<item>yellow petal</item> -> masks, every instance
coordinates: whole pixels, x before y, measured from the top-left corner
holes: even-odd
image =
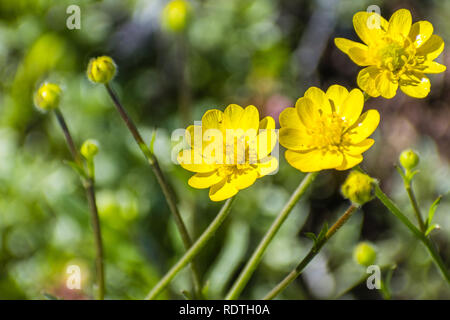
[[[424,69],[421,69],[421,72],[426,73],[440,73],[445,71],[446,70],[446,66],[442,64],[438,63],[434,61],[426,61],[421,65],[424,66]]]
[[[441,37],[440,37],[436,35],[431,35],[431,36],[421,47],[417,49],[417,55],[421,55],[425,56],[427,60],[434,60],[440,55],[444,48],[444,42]]]
[[[296,109],[300,120],[303,124],[304,126],[309,127],[313,126],[315,122],[315,121],[319,116],[317,108],[316,110],[316,105],[308,98],[304,97],[297,99],[296,105]]]
[[[203,130],[211,129],[222,129],[223,116],[223,112],[219,110],[214,109],[210,110],[209,110],[203,115],[202,120],[202,124]]]
[[[335,151],[332,152],[328,151],[323,151],[317,149],[305,152],[286,150],[285,157],[288,163],[295,168],[303,172],[314,172],[326,169],[330,169],[338,167],[343,163],[343,157],[342,153]]]
[[[353,23],[355,30],[357,34],[364,43],[369,44],[373,43],[379,40],[385,33],[382,29],[382,27],[387,25],[384,19],[379,15],[375,13],[369,13],[364,11],[362,12],[357,12],[353,17]],[[375,22],[380,21],[379,25]]]
[[[369,49],[368,48],[366,45],[350,40],[343,38],[335,38],[334,41],[336,46],[342,51],[347,54],[351,48],[359,48],[365,50]]]
[[[279,117],[279,122],[281,127],[296,128],[304,128],[304,126],[300,120],[296,108],[289,107],[289,108],[284,109],[281,113]]]
[[[366,139],[356,144],[350,145],[344,154],[357,155],[361,154],[366,151],[373,145],[375,141],[372,139]]]
[[[387,99],[390,99],[394,97],[397,91],[398,87],[398,82],[391,79],[391,75],[390,72],[386,71],[381,73],[380,73],[375,80],[375,84],[378,91],[379,93],[380,91],[381,96]]]
[[[309,98],[316,106],[317,111],[318,109],[322,110],[324,114],[329,114],[332,112],[330,104],[328,99],[325,93],[320,89],[316,87],[311,87],[305,92],[304,96],[305,98]]]
[[[341,109],[343,103],[347,97],[348,95],[348,91],[345,87],[338,85],[333,85],[328,88],[326,94],[329,100],[331,100],[332,107],[334,111],[339,113],[339,111],[337,111]]]
[[[349,126],[353,125],[360,115],[363,109],[364,101],[364,97],[362,93],[359,89],[353,89],[349,93],[339,109],[338,108],[337,113],[346,121],[346,125]]]
[[[380,73],[381,71],[375,66],[369,66],[369,67],[362,69],[359,73],[357,77],[357,82],[359,87],[368,94],[373,97],[377,97],[381,94],[380,93],[377,89],[375,82],[376,78]]]
[[[193,149],[189,150],[184,150],[179,153],[177,159],[178,163],[185,169],[192,172],[199,172],[203,173],[210,172],[216,169],[216,165],[207,162],[203,157],[200,152]]]
[[[306,134],[306,132],[301,130],[289,128],[281,127],[279,133],[279,137],[281,145],[288,149],[295,150],[297,151],[311,149],[307,146],[310,144],[310,136]]]
[[[241,120],[240,124],[240,128],[244,129],[245,130],[254,129],[256,133],[259,127],[259,112],[258,110],[255,106],[251,105],[245,108]]]
[[[350,49],[349,50],[348,54],[351,60],[356,64],[360,66],[367,66],[373,64],[371,56],[368,50],[355,47]]]
[[[352,168],[363,161],[363,159],[362,155],[356,155],[344,154],[344,159],[342,164],[338,167],[335,169],[341,171],[346,170]]]
[[[349,130],[349,137],[353,144],[359,143],[365,139],[369,136],[374,132],[378,125],[380,120],[380,116],[377,110],[371,109],[361,115],[357,121]]]
[[[258,176],[258,174],[257,170],[248,170],[246,171],[238,174],[231,179],[231,183],[239,190],[241,190],[247,188],[253,184],[256,180]]]
[[[244,109],[238,105],[234,104],[230,104],[224,111],[224,127],[227,129],[239,129],[242,116],[244,115]]]
[[[215,170],[215,171],[203,173],[197,173],[191,177],[188,181],[188,183],[191,187],[200,189],[207,188],[211,187],[212,185],[218,183],[224,178],[219,175],[218,170]]]
[[[412,22],[412,17],[410,11],[406,9],[400,9],[395,12],[391,17],[389,21],[388,32],[392,35],[396,35],[400,34],[404,36],[405,37],[407,37],[410,31]]]
[[[278,161],[276,157],[271,156],[266,159],[266,160],[261,162],[257,164],[257,167],[258,177],[261,177],[270,174],[275,174],[278,169]]]
[[[271,116],[267,116],[261,120],[259,124],[259,129],[275,129],[275,121]],[[293,109],[292,107],[291,109]]]
[[[277,134],[275,130],[273,129],[269,129],[265,130],[260,130],[256,140],[257,142],[257,160],[262,159],[266,157],[267,155],[271,153],[276,144],[277,140]]]
[[[212,201],[221,201],[230,198],[236,194],[237,194],[238,190],[234,185],[234,184],[230,182],[229,183],[227,178],[224,179],[218,183],[212,186],[209,192],[209,196]]]
[[[418,48],[424,44],[431,36],[433,33],[433,27],[431,23],[427,21],[418,21],[412,25],[408,38],[413,42],[415,47]]]
[[[410,79],[405,76],[401,77],[399,84],[401,90],[407,95],[416,98],[423,98],[427,96],[430,91],[430,82],[428,78],[424,75],[418,74],[413,75],[409,75]]]

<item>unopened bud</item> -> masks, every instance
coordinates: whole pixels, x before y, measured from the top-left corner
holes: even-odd
[[[98,152],[99,147],[98,146],[98,142],[95,140],[89,139],[84,142],[81,147],[80,152],[86,159],[93,159]]]
[[[162,20],[163,27],[170,31],[175,32],[179,32],[185,29],[189,19],[191,11],[191,7],[188,1],[184,0],[171,0],[166,6],[163,11]]]
[[[375,248],[370,244],[366,242],[362,242],[358,244],[353,253],[355,261],[359,264],[366,267],[371,265],[375,262],[377,254]]]
[[[405,150],[400,154],[399,161],[406,171],[410,171],[415,168],[418,164],[419,162],[419,158],[418,154],[413,151],[412,149],[407,149],[409,150]]]
[[[87,71],[87,75],[90,80],[95,83],[107,83],[111,81],[116,73],[116,66],[112,58],[108,56],[102,56],[91,59],[88,65]]]
[[[59,106],[60,98],[62,90],[58,85],[51,83],[45,83],[36,91],[34,98],[34,102],[37,108],[42,110],[47,111],[57,108]]]
[[[376,180],[365,174],[358,171],[351,171],[341,188],[341,191],[344,197],[348,199],[353,203],[358,205],[362,205],[367,202],[373,199],[374,195]]]

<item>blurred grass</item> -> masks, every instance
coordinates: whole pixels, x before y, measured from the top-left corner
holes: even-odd
[[[153,127],[157,129],[155,150],[177,193],[180,209],[193,233],[197,236],[214,217],[221,206],[210,201],[205,190],[194,190],[187,185],[189,173],[170,162],[170,136],[173,129],[185,126],[179,105],[188,104],[191,124],[209,108],[223,108],[230,103],[257,105],[261,114],[277,117],[282,109],[293,104],[309,86],[316,85],[325,88],[334,82],[354,88],[358,68],[333,45],[335,35],[356,39],[351,23],[351,16],[371,4],[379,4],[383,16],[388,17],[396,8],[405,7],[412,11],[414,20],[430,20],[443,40],[450,40],[450,3],[442,1],[313,1],[263,0],[191,1],[193,10],[191,23],[182,35],[175,35],[161,29],[160,14],[166,2],[137,0],[80,1],[82,30],[68,30],[65,23],[69,1],[0,1],[0,211],[0,299],[42,299],[44,291],[66,299],[85,299],[93,297],[94,247],[87,206],[78,177],[62,161],[70,156],[54,118],[38,112],[32,105],[32,93],[43,80],[58,82],[65,89],[61,108],[78,144],[88,138],[97,138],[101,146],[96,162],[99,206],[104,238],[106,259],[107,299],[141,299],[183,252],[183,247],[165,202],[152,174],[102,88],[89,83],[85,76],[85,69],[90,56],[111,54],[120,68],[114,85],[149,143]],[[413,147],[421,154],[420,170],[415,187],[424,212],[439,194],[445,195],[434,219],[442,228],[433,235],[448,266],[450,261],[449,170],[450,145],[448,72],[432,77],[432,91],[428,99],[414,100],[399,93],[394,100],[372,99],[367,105],[381,111],[382,122],[375,135],[376,145],[365,154],[364,169],[381,180],[382,185],[403,208],[408,208],[408,200],[393,166],[402,148]],[[373,201],[365,206],[331,241],[302,277],[284,292],[280,298],[330,298],[350,286],[365,273],[352,259],[352,250],[360,240],[369,240],[377,246],[380,265],[397,263],[392,280],[392,297],[402,299],[450,299],[450,292],[426,252],[380,203]],[[280,149],[280,170],[277,175],[262,179],[249,189],[240,192],[229,219],[199,257],[199,264],[211,298],[221,298],[303,175],[284,162]],[[346,205],[338,191],[346,173],[326,171],[321,174],[308,196],[299,203],[269,249],[263,261],[243,294],[242,298],[260,298],[284,276],[306,253],[312,243],[303,234],[308,231],[317,232],[325,220],[332,222]],[[66,290],[66,266],[77,263],[83,270],[82,290]],[[190,288],[190,274],[186,271],[179,275],[163,298],[182,298],[181,291]],[[360,286],[343,297],[359,299],[381,299],[381,294]],[[444,53],[440,60],[448,65],[448,55]]]

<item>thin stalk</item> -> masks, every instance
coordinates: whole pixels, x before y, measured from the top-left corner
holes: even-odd
[[[318,254],[325,243],[336,233],[338,229],[342,227],[345,223],[356,210],[358,208],[356,205],[352,204],[331,228],[327,232],[324,238],[317,243],[312,247],[308,253],[300,263],[273,289],[262,299],[266,300],[270,300],[276,297],[280,293],[293,281],[302,273],[304,269],[314,257]]]
[[[234,197],[227,200],[224,204],[216,217],[193,245],[187,251],[183,256],[166,274],[156,285],[149,293],[146,297],[147,300],[152,300],[156,298],[169,284],[176,275],[189,263],[190,263],[214,235],[217,230],[226,218],[230,212],[231,206],[235,198]]]
[[[96,274],[97,278],[98,294],[97,298],[100,300],[104,300],[105,290],[104,263],[104,259],[102,237],[98,212],[96,201],[95,190],[93,176],[88,174],[87,178],[82,176],[81,177],[86,194],[91,215],[91,220],[93,228],[96,250]],[[84,169],[84,164],[72,138],[66,122],[60,110],[57,107],[54,111],[59,124],[62,129],[68,146],[74,161],[83,171]]]
[[[142,152],[151,166],[154,173],[161,188],[169,208],[172,213],[179,232],[181,236],[185,249],[188,250],[192,245],[192,241],[183,219],[177,207],[174,193],[168,184],[166,179],[159,165],[159,163],[156,157],[146,144],[143,139],[132,119],[131,119],[115,93],[109,84],[105,84],[106,89],[112,100],[116,108],[135,140]],[[191,265],[194,287],[197,298],[201,298],[201,289],[202,291],[201,279],[195,262],[192,261]]]
[[[230,300],[237,299],[242,291],[245,287],[261,260],[267,248],[295,205],[304,194],[308,188],[315,179],[318,173],[308,173],[294,192],[289,200],[279,214],[265,235],[247,263],[240,275],[230,290],[225,299]]]
[[[419,226],[422,233],[425,233],[426,229],[419,206],[413,191],[411,182],[407,182],[409,183],[405,183],[405,188],[407,192],[409,198],[415,214],[418,221]]]
[[[447,283],[450,284],[450,274],[448,269],[444,263],[442,259],[438,253],[436,248],[430,239],[423,234],[419,229],[412,224],[406,216],[395,204],[392,200],[388,198],[386,194],[384,194],[380,187],[377,185],[375,189],[375,194],[378,199],[411,231],[417,239],[418,239],[425,245],[437,267],[438,267]]]

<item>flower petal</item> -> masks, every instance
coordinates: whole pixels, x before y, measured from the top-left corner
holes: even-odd
[[[368,50],[367,49],[363,49],[356,47],[349,49],[348,54],[351,60],[356,64],[360,66],[367,66],[373,64],[371,55],[370,55]]]
[[[372,139],[366,139],[356,144],[350,145],[345,153],[345,154],[356,155],[362,154],[362,153],[366,151],[373,145],[375,141]]]
[[[446,66],[442,64],[438,63],[434,61],[426,61],[422,64],[425,68],[421,70],[421,72],[426,73],[440,73],[445,71],[446,70]]]
[[[368,48],[367,46],[361,43],[353,41],[348,39],[342,38],[335,38],[334,41],[336,46],[342,51],[347,54],[351,48],[357,48],[365,50],[369,49]]]
[[[381,94],[380,93],[377,89],[375,82],[376,77],[380,74],[381,70],[379,69],[375,66],[369,66],[369,67],[362,69],[359,73],[357,77],[357,82],[359,87],[368,94],[373,97],[377,97]]]
[[[408,38],[413,42],[415,47],[418,48],[422,46],[431,36],[433,33],[433,27],[431,23],[427,21],[418,21],[412,25]]]
[[[399,9],[392,15],[389,21],[388,32],[389,33],[394,36],[400,34],[404,36],[405,37],[407,37],[410,31],[412,23],[412,17],[410,11],[406,9]]]
[[[271,116],[267,116],[261,120],[259,124],[259,129],[275,129],[275,121]],[[292,107],[291,109],[293,109]]]
[[[361,142],[369,136],[374,132],[378,125],[380,120],[380,116],[377,110],[371,109],[361,115],[357,121],[348,131],[350,135],[349,137],[352,143],[355,144]]]
[[[313,101],[306,97],[302,97],[297,100],[296,105],[298,116],[303,125],[307,127],[310,127],[314,125],[315,121],[319,116],[318,109],[317,111],[317,107],[313,102]]]
[[[257,167],[258,177],[261,177],[270,174],[275,173],[276,170],[278,170],[278,162],[277,158],[276,158],[272,156],[268,157],[266,161],[263,161],[257,164]]]
[[[238,189],[235,187],[233,183],[229,182],[228,183],[228,178],[224,178],[223,180],[216,184],[212,186],[209,192],[209,196],[212,201],[221,201],[232,197],[236,194],[238,193]]]
[[[259,127],[259,112],[258,110],[255,106],[251,105],[245,108],[240,123],[240,128],[241,128],[246,131],[250,129],[255,129],[253,130],[257,131]]]
[[[304,126],[302,122],[301,122],[298,114],[296,108],[288,107],[282,111],[279,117],[279,122],[281,127],[296,128],[304,128]]]
[[[303,172],[314,172],[326,169],[330,169],[338,167],[343,163],[343,157],[342,153],[335,151],[323,151],[316,149],[313,150],[304,152],[288,150],[285,153],[285,157],[288,163],[295,168]]]
[[[407,95],[416,98],[423,98],[427,96],[430,91],[430,81],[425,75],[418,73],[414,74],[409,74],[409,79],[405,76],[401,77],[399,84],[401,90]]]
[[[244,172],[239,174],[238,174],[231,179],[231,183],[239,190],[241,190],[247,188],[253,184],[256,180],[258,176],[258,174],[257,170],[248,170]]]
[[[279,137],[281,145],[288,149],[299,151],[302,150],[307,150],[311,148],[307,146],[310,144],[310,136],[306,134],[306,132],[297,129],[282,127],[279,132],[280,137]]]
[[[382,18],[379,14],[362,11],[363,12],[357,12],[353,17],[353,23],[355,30],[357,34],[364,43],[369,44],[376,42],[385,32],[384,32],[382,27],[386,27],[387,24],[384,18]],[[381,22],[378,24],[377,22]]]
[[[234,104],[229,104],[224,111],[223,123],[225,128],[228,130],[231,129],[241,129],[240,125],[241,119],[244,114],[244,110],[241,106]]]
[[[257,143],[256,145],[257,157],[258,160],[264,158],[271,153],[277,142],[277,133],[275,129],[267,129],[265,130],[260,130],[260,131],[256,139]],[[249,149],[251,145],[249,142]]]
[[[222,129],[223,116],[223,112],[219,110],[215,109],[211,109],[213,110],[209,110],[203,115],[202,120],[202,124],[203,130],[212,129]]]
[[[363,161],[363,159],[362,155],[356,155],[344,154],[344,159],[342,164],[341,165],[335,169],[341,171],[346,170],[352,168]]]
[[[340,110],[342,106],[343,103],[347,97],[349,92],[346,88],[340,85],[331,85],[326,92],[326,94],[329,100],[331,100],[331,104],[334,111],[339,113],[338,110]]]
[[[354,89],[350,91],[347,97],[344,101],[341,106],[336,112],[347,122],[347,126],[352,126],[361,114],[364,104],[364,97],[362,93],[359,89]]]
[[[188,183],[191,187],[201,189],[208,188],[215,184],[219,182],[224,178],[219,175],[218,169],[214,171],[203,173],[197,173],[191,177],[188,181]]]
[[[193,149],[189,150],[184,150],[179,153],[177,159],[178,163],[185,169],[192,172],[199,172],[203,173],[210,172],[216,169],[216,166],[210,162],[211,163],[207,163],[207,162],[202,155],[199,150],[196,151]]]
[[[375,84],[378,91],[379,93],[380,91],[381,96],[387,99],[390,99],[394,97],[397,91],[398,87],[398,82],[391,79],[391,75],[390,72],[385,71],[381,73],[380,73],[375,80]]]
[[[436,35],[431,35],[431,36],[421,47],[417,49],[417,55],[421,55],[425,56],[427,60],[433,60],[437,58],[442,52],[444,48],[444,42],[441,37],[440,37]]]
[[[322,110],[325,114],[331,114],[332,112],[330,104],[328,99],[325,93],[320,89],[316,87],[311,87],[305,92],[304,96],[305,98],[309,98],[316,106],[317,111],[318,109]]]

